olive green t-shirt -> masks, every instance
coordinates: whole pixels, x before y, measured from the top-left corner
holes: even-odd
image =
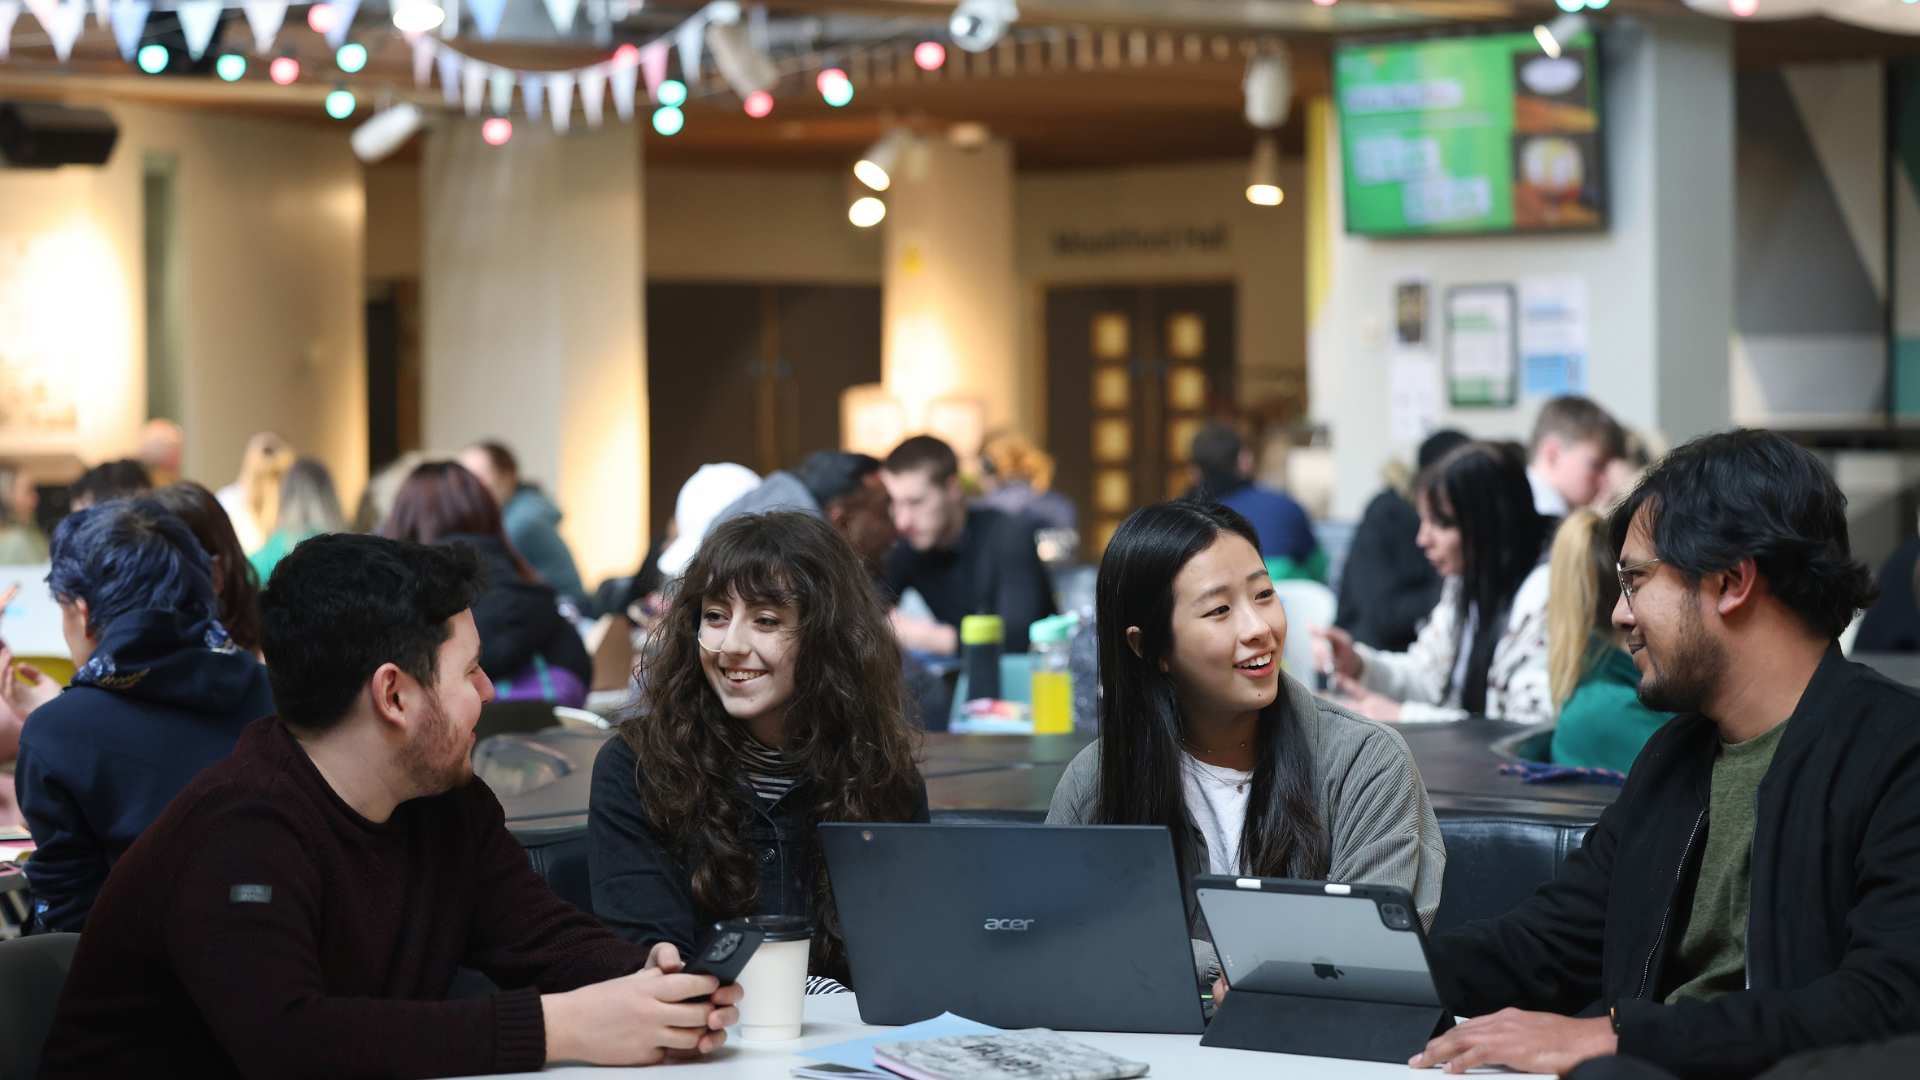
[[[1676,970],[1683,980],[1665,1001],[1704,1000],[1745,989],[1746,945],[1751,877],[1751,859],[1757,792],[1786,727],[1784,722],[1764,734],[1740,743],[1721,742],[1712,771],[1707,833],[1691,910],[1676,961]]]

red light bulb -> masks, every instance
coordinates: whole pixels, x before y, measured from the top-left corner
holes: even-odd
[[[269,65],[269,75],[272,81],[281,86],[287,86],[292,84],[300,78],[300,65],[297,59],[291,56],[282,56],[274,59]]]
[[[511,121],[504,117],[493,117],[484,121],[481,126],[481,138],[490,146],[498,147],[507,144],[512,137],[513,129]]]
[[[744,110],[748,116],[757,119],[766,118],[774,109],[774,100],[772,95],[765,91],[756,91],[751,93],[744,99],[743,106]]]

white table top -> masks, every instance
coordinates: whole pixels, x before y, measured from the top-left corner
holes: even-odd
[[[1097,1033],[1072,1033],[1077,1040],[1126,1058],[1151,1063],[1150,1078],[1203,1077],[1213,1080],[1383,1080],[1416,1076],[1403,1065],[1293,1056],[1201,1047],[1198,1036]],[[873,1035],[887,1029],[861,1024],[854,994],[811,996],[806,1001],[805,1026],[801,1039],[788,1043],[756,1045],[739,1043],[732,1032],[724,1049],[699,1062],[642,1069],[559,1068],[523,1076],[577,1080],[603,1080],[620,1075],[639,1077],[697,1076],[705,1080],[787,1080],[793,1067],[811,1060],[805,1050]],[[1505,1078],[1523,1075],[1500,1072]],[[1430,1070],[1418,1076],[1438,1075]]]

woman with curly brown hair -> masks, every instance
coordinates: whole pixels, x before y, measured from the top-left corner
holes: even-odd
[[[745,915],[806,915],[815,926],[809,973],[846,980],[845,947],[814,828],[827,821],[926,821],[929,813],[911,731],[903,714],[900,655],[885,612],[855,552],[828,523],[811,515],[785,512],[736,517],[714,528],[687,569],[656,635],[641,706],[601,751],[594,767],[589,820],[590,865],[594,913],[618,933],[638,943],[673,942],[685,955],[716,920]]]

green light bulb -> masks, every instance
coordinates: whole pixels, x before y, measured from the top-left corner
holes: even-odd
[[[684,83],[673,79],[661,81],[657,90],[657,100],[660,105],[669,108],[677,109],[684,105],[688,97],[688,90]]]
[[[236,82],[245,76],[248,66],[245,56],[229,53],[219,56],[215,62],[215,71],[219,78],[229,83]]]
[[[136,54],[136,62],[141,70],[150,75],[157,75],[166,70],[170,61],[170,54],[166,46],[156,43],[151,43],[141,47]]]
[[[364,69],[368,61],[368,50],[363,44],[356,42],[348,42],[340,47],[336,54],[336,63],[340,70],[347,74],[355,74]]]
[[[324,102],[325,110],[330,117],[337,120],[345,120],[353,114],[357,106],[357,100],[350,91],[343,89],[335,89],[327,94]]]

